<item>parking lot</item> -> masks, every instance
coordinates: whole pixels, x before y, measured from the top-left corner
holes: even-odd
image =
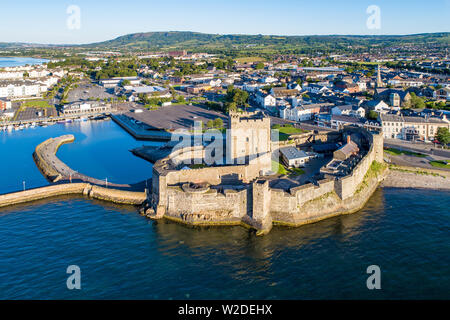
[[[127,112],[126,115],[129,116],[146,124],[153,128],[160,129],[165,129],[172,130],[184,128],[185,130],[193,127],[195,121],[201,121],[205,124],[210,120],[218,118],[222,119],[226,128],[228,120],[224,114],[194,105],[172,105],[170,106],[161,107],[157,110],[144,110],[140,113],[131,112]]]
[[[96,84],[87,83],[78,84],[78,86],[76,89],[73,85],[71,90],[69,91],[67,100],[70,102],[79,101],[86,101],[92,99],[96,100],[98,98],[102,99],[109,98],[114,98],[115,96],[103,87]]]

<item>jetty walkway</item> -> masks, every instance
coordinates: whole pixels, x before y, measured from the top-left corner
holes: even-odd
[[[56,153],[61,145],[73,142],[76,138],[72,135],[64,135],[56,138],[51,138],[43,142],[36,147],[33,157],[38,167],[45,177],[52,182],[57,182],[63,180],[71,181],[76,180],[107,187],[129,188],[132,186],[125,184],[119,184],[108,182],[105,180],[101,180],[93,178],[77,172],[69,167],[56,156]]]

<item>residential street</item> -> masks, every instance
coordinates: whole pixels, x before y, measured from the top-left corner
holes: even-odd
[[[387,147],[395,148],[409,151],[418,152],[431,155],[442,157],[450,160],[450,150],[445,150],[434,147],[432,143],[412,142],[408,142],[396,139],[384,139],[384,146]]]

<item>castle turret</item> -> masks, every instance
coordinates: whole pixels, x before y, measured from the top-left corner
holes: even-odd
[[[270,211],[271,193],[269,187],[269,180],[258,180],[252,183],[252,210],[251,215],[249,219],[250,224],[258,230],[259,234],[264,234],[269,232],[272,228],[272,217]]]

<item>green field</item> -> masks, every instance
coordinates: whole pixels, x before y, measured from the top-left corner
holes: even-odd
[[[401,150],[394,148],[388,148],[384,149],[384,152],[388,154],[397,156],[402,155],[406,155],[418,157],[427,157],[427,155],[415,152],[413,152]]]
[[[49,108],[53,107],[46,101],[42,100],[30,100],[23,103],[22,104],[20,108],[22,110],[26,108],[32,107],[37,108]]]
[[[441,161],[431,161],[429,162],[431,166],[442,168],[446,168],[450,169],[450,160],[445,160]]]
[[[236,61],[239,63],[246,63],[261,62],[265,62],[266,60],[265,58],[259,57],[243,57],[239,58],[236,58]]]

